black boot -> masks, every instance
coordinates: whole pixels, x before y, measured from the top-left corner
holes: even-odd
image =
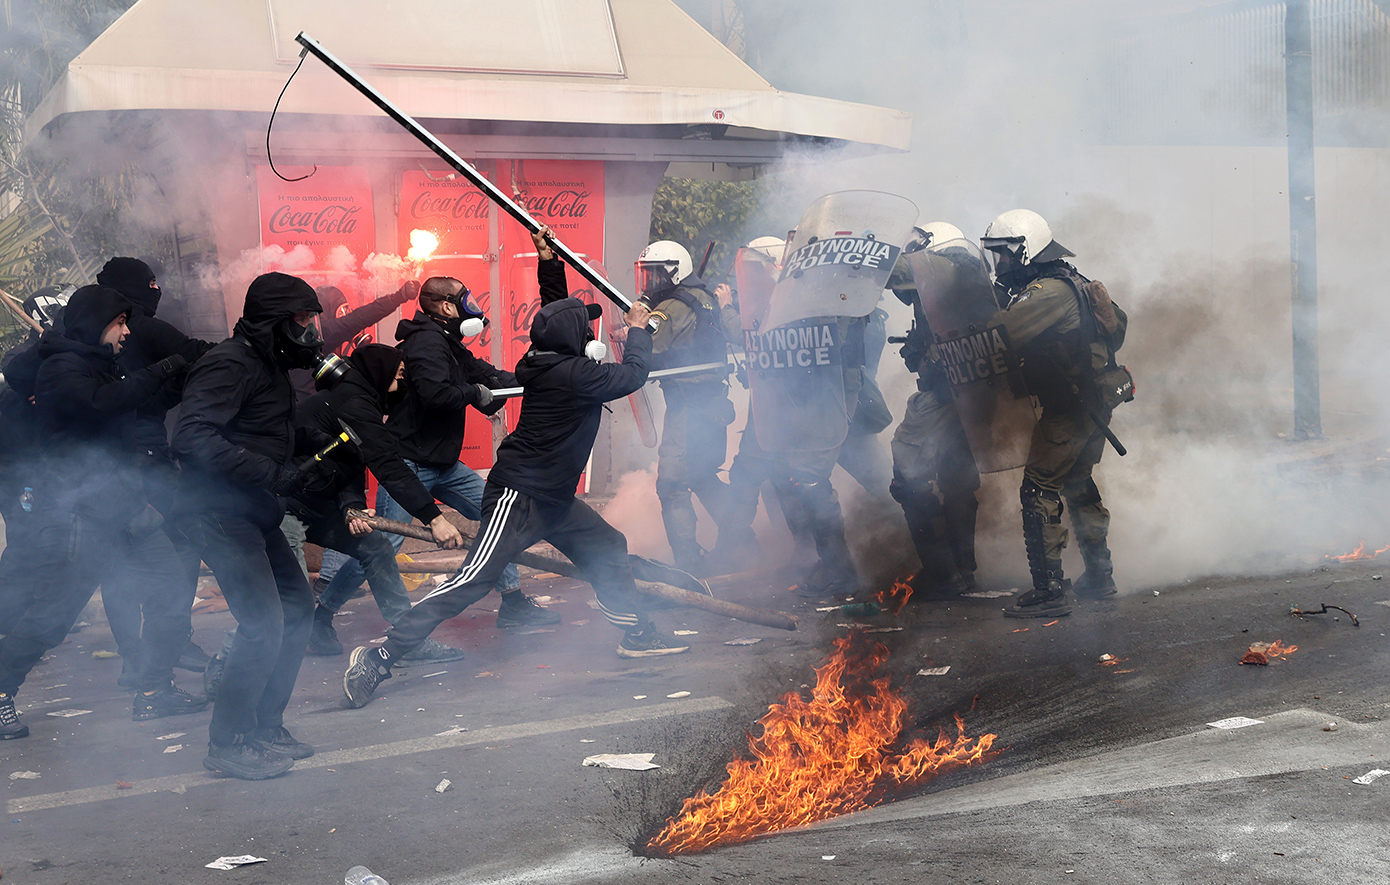
[[[322,606],[316,606],[308,645],[306,653],[315,656],[335,656],[343,654],[344,648],[341,643],[332,624],[334,613],[329,611]]]
[[[1078,545],[1085,565],[1085,570],[1082,575],[1074,584],[1073,589],[1077,597],[1092,600],[1102,599],[1116,595],[1117,589],[1113,577],[1113,567],[1108,547],[1103,540],[1098,542],[1094,541],[1079,541]]]
[[[1057,520],[1061,521],[1061,497],[1041,489],[1025,478],[1021,491],[1023,535],[1034,589],[1022,595],[1004,613],[1006,617],[1017,618],[1061,617],[1071,614],[1071,607],[1065,602],[1066,586],[1060,560],[1046,559],[1045,525],[1048,518],[1037,500],[1046,495],[1057,503]]]

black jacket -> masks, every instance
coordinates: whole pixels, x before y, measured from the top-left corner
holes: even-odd
[[[532,349],[517,364],[516,379],[525,389],[517,428],[502,441],[488,480],[541,501],[559,504],[571,501],[597,435],[603,403],[629,395],[646,384],[651,352],[651,334],[646,328],[629,328],[622,363],[598,364],[582,354],[590,332],[588,311],[583,301],[568,297],[562,262],[554,258],[538,265],[543,305],[531,327]]]
[[[477,407],[478,395],[474,385],[481,384],[493,388],[516,386],[516,377],[476,357],[459,341],[450,337],[441,325],[421,311],[411,320],[401,320],[395,333],[401,350],[405,354],[408,391],[404,401],[392,411],[388,425],[400,441],[400,453],[404,458],[438,469],[444,469],[457,463],[463,442],[467,406]],[[497,400],[488,407],[480,410],[489,415],[501,409],[505,401]]]
[[[324,339],[324,354],[335,352],[368,327],[377,323],[392,313],[400,306],[414,297],[419,287],[408,283],[391,295],[382,296],[355,309],[340,313],[347,305],[347,298],[337,286],[320,286],[315,291],[323,310],[320,320],[321,333]],[[312,372],[296,368],[289,373],[297,394],[297,399],[300,403],[317,393]]]
[[[388,409],[388,389],[404,357],[397,348],[372,343],[356,349],[349,360],[353,369],[331,391],[315,395],[300,405],[295,423],[327,437],[341,433],[340,419],[360,437],[360,446],[339,448],[331,459],[333,472],[323,480],[310,485],[289,504],[301,518],[340,518],[347,507],[365,508],[366,469],[370,468],[383,488],[410,513],[427,524],[441,513],[432,495],[400,457],[396,437],[382,423]]]
[[[272,272],[257,278],[248,290],[243,315],[236,324],[232,337],[216,345],[192,368],[185,383],[181,411],[172,435],[172,449],[185,468],[201,508],[234,512],[264,527],[283,518],[282,508],[270,490],[282,468],[289,464],[296,450],[293,417],[295,398],[287,374],[274,357],[272,330],[276,323],[301,311],[320,309],[312,288],[300,278]]]
[[[116,316],[130,311],[130,303],[114,290],[90,285],[75,293],[65,313],[65,334],[45,333],[37,349],[43,360],[35,377],[34,394],[38,421],[37,439],[43,463],[43,490],[59,507],[104,524],[124,525],[146,508],[135,447],[135,410],[156,396],[166,379],[166,369],[158,364],[125,376],[111,347],[99,343],[102,331]]]

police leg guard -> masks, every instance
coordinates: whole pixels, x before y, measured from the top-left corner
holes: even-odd
[[[1034,589],[1021,595],[1004,613],[1006,617],[1017,618],[1060,617],[1071,614],[1071,608],[1065,601],[1066,588],[1060,559],[1048,557],[1047,529],[1052,525],[1060,525],[1062,510],[1062,498],[1057,492],[1042,489],[1026,477],[1020,490],[1024,539]]]
[[[1113,566],[1107,542],[1109,514],[1101,501],[1100,491],[1089,477],[1079,489],[1064,489],[1064,496],[1071,509],[1071,519],[1076,532],[1078,547],[1086,569],[1072,588],[1079,598],[1101,599],[1115,595],[1117,591],[1113,576]]]
[[[957,568],[956,556],[948,534],[948,523],[946,511],[937,494],[929,487],[918,486],[908,482],[900,475],[895,475],[889,486],[890,495],[901,505],[915,551],[922,567],[909,581],[913,589],[913,598],[958,595],[964,588],[966,581]]]
[[[699,575],[706,571],[705,552],[696,539],[697,520],[689,488],[658,480],[657,490],[661,505],[662,518],[675,563],[678,568]]]
[[[837,496],[828,478],[794,473],[789,488],[790,496],[806,519],[819,559],[797,589],[798,594],[808,598],[823,599],[827,597],[853,595],[858,589],[857,578],[845,538],[842,515]]]

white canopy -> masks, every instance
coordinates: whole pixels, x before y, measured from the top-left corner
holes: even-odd
[[[668,0],[140,0],[76,58],[28,122],[30,138],[64,115],[93,111],[198,110],[268,113],[299,55],[294,37],[302,29],[355,69],[406,112],[424,120],[496,121],[613,126],[695,125],[728,126],[727,138],[771,139],[798,136],[865,145],[873,149],[907,150],[911,115],[900,111],[778,91]],[[379,116],[381,112],[315,60],[309,59],[283,98],[281,114]]]

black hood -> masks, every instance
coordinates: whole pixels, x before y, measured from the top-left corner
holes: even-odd
[[[108,325],[115,319],[123,314],[128,316],[132,310],[132,303],[119,291],[99,285],[90,285],[78,289],[71,298],[64,312],[64,335],[71,340],[93,347],[101,347],[101,336]]]
[[[404,360],[404,354],[397,348],[380,344],[366,344],[354,350],[350,357],[350,361],[354,369],[373,391],[378,394],[383,403],[388,400],[390,386]]]
[[[538,312],[531,325],[530,336],[534,349],[572,356],[582,356],[586,343],[591,337],[589,324],[591,320],[588,305],[576,298],[569,297],[549,303]]]
[[[150,283],[156,280],[156,274],[145,261],[136,258],[124,257],[114,257],[107,262],[97,276],[96,281],[99,285],[115,289],[128,298],[135,307],[145,314],[153,317],[157,310],[162,290],[150,287]]]
[[[284,273],[272,272],[257,277],[249,286],[241,318],[237,322],[234,331],[258,346],[269,356],[273,353],[272,330],[276,323],[302,311],[322,312],[322,308],[312,287],[302,279]]]
[[[325,315],[331,317],[336,317],[340,309],[347,304],[347,299],[342,290],[335,286],[327,285],[315,288],[315,292]]]

